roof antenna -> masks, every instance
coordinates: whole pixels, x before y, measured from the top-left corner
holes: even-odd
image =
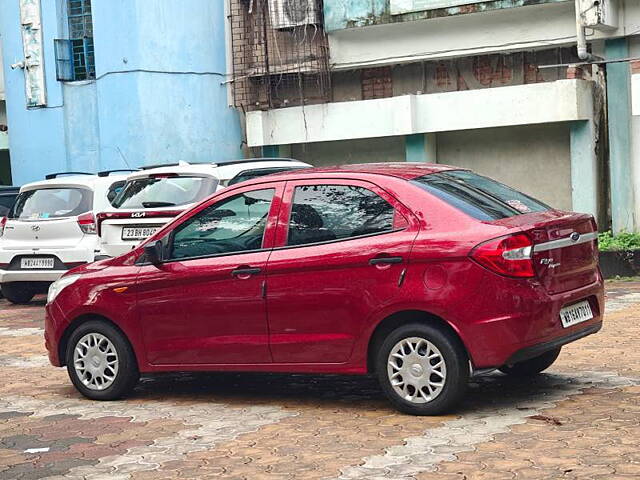
[[[130,165],[120,148],[116,145],[115,149],[116,148],[124,162],[127,167],[128,168],[133,171],[134,170]]]

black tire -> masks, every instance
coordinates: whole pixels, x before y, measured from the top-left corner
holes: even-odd
[[[107,322],[99,320],[90,320],[80,325],[71,335],[68,342],[65,356],[68,374],[72,382],[78,391],[87,398],[95,400],[117,400],[127,395],[136,385],[140,376],[135,355],[127,338],[116,328]],[[79,341],[86,335],[92,333],[100,334],[109,340],[117,352],[118,369],[112,384],[103,390],[97,390],[88,387],[84,384],[74,366],[74,352]]]
[[[549,351],[537,357],[510,365],[506,365],[499,368],[500,371],[508,375],[524,377],[537,375],[552,365],[558,357],[561,351],[561,347]]]
[[[393,406],[401,412],[413,415],[438,415],[451,411],[463,397],[468,385],[469,375],[469,361],[465,350],[460,341],[448,332],[434,326],[422,324],[409,324],[400,327],[391,332],[384,340],[376,353],[376,373],[382,389]],[[425,403],[414,403],[402,397],[394,388],[389,377],[387,366],[392,349],[401,341],[413,337],[421,338],[428,341],[439,350],[446,368],[446,374],[444,384],[439,394]]]
[[[26,304],[31,301],[37,292],[37,289],[33,287],[30,283],[24,282],[10,282],[8,283],[3,283],[0,287],[3,296],[10,302],[14,304]]]

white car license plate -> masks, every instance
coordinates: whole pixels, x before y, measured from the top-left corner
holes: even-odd
[[[588,301],[582,301],[565,307],[560,310],[560,316],[563,327],[567,328],[582,322],[592,319],[593,315],[590,305]]]
[[[54,269],[54,258],[21,258],[21,269]]]
[[[122,231],[122,240],[143,240],[149,237],[155,233],[161,227],[157,226],[152,226],[150,227],[124,227]]]

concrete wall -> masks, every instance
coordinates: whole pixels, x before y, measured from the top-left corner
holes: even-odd
[[[437,140],[438,162],[458,166],[466,167],[512,186],[557,208],[571,210],[572,206],[571,193],[571,159],[568,124],[554,124],[438,133]]]
[[[93,20],[97,81],[65,83],[55,81],[53,38],[64,38],[66,23],[63,0],[42,2],[48,103],[47,108],[32,110],[25,109],[23,72],[9,70],[7,65],[22,58],[22,47],[19,32],[18,0],[4,0],[0,18],[0,31],[3,37],[8,103],[13,172],[17,184],[40,178],[47,172],[66,169],[97,170],[180,160],[201,161],[241,157],[241,132],[238,113],[228,106],[227,88],[223,83],[227,76],[224,1],[194,0],[171,2],[160,0],[93,0]]]
[[[404,136],[397,136],[393,137],[373,138],[353,140],[299,144],[290,146],[292,157],[312,164],[316,166],[329,166],[343,164],[378,162],[404,161],[405,153]]]
[[[413,62],[424,59],[449,58],[479,54],[547,48],[554,46],[575,45],[576,33],[574,1],[562,1],[545,4],[531,4],[536,2],[524,2],[525,6],[517,8],[503,8],[477,13],[453,15],[433,19],[395,23],[376,24],[362,28],[349,28],[332,31],[329,36],[331,57],[331,62],[335,69],[350,69],[359,67]],[[620,11],[620,28],[613,32],[589,31],[589,40],[627,35],[640,29],[640,3],[636,0],[626,0]],[[348,0],[330,0],[330,4],[350,6]]]

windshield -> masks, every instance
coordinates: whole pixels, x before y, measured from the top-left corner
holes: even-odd
[[[113,201],[113,206],[117,208],[154,208],[180,206],[198,202],[214,192],[217,185],[217,180],[210,177],[180,176],[170,176],[166,177],[151,177],[129,180]]]
[[[77,216],[92,210],[93,195],[91,190],[80,188],[49,188],[47,189],[29,190],[19,194],[15,204],[9,215],[9,218],[23,220],[37,220]]]
[[[427,175],[412,180],[412,183],[429,192],[476,219],[488,221],[506,218],[521,214],[545,211],[551,209],[547,205],[505,185],[469,171],[451,171]]]

